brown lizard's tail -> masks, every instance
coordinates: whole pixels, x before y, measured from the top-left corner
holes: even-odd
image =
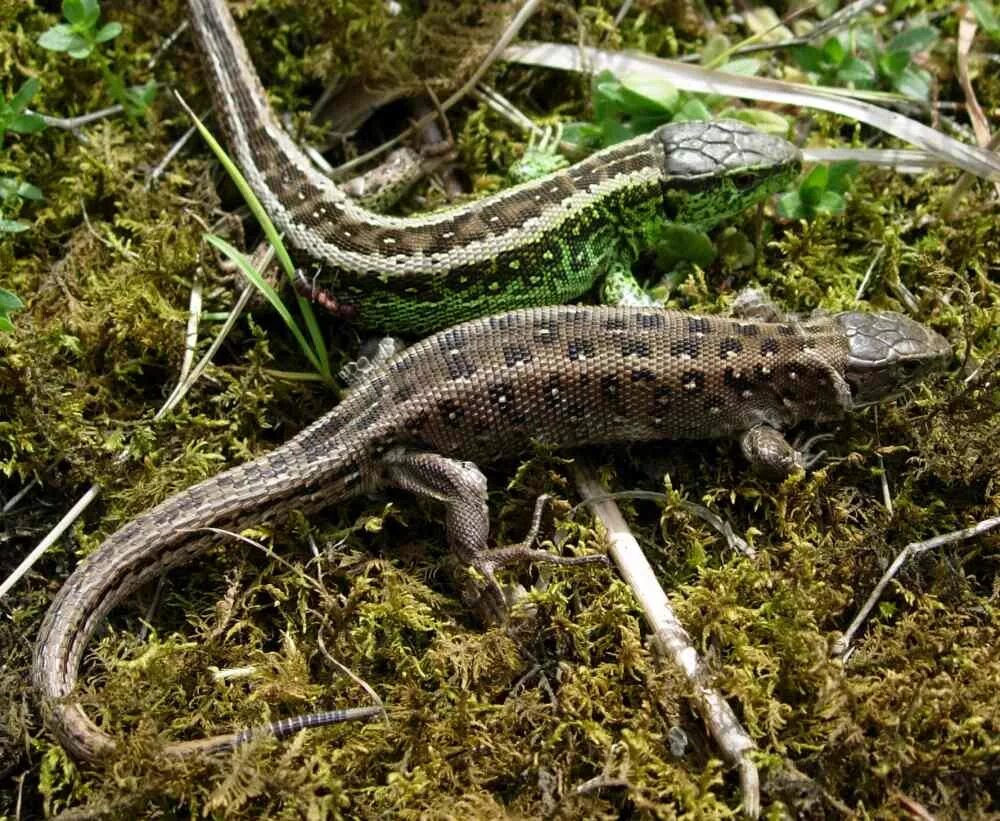
[[[167,570],[190,561],[216,538],[207,528],[237,531],[289,508],[311,511],[357,492],[362,485],[357,449],[346,447],[334,431],[343,431],[346,409],[343,405],[285,444],[255,460],[229,470],[181,492],[123,526],[77,567],[54,599],[39,631],[33,661],[32,676],[45,721],[63,745],[77,758],[92,759],[111,750],[115,742],[86,716],[79,704],[69,698],[77,682],[79,664],[91,636],[107,614],[130,593]],[[181,753],[230,746],[247,738],[247,733],[169,746],[167,753]],[[296,729],[294,722],[273,726],[272,732],[283,735]],[[344,713],[339,720],[359,716]]]

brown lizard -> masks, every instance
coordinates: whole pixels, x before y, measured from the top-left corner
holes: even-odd
[[[475,464],[522,452],[534,443],[565,447],[597,443],[664,439],[736,437],[750,462],[780,476],[806,465],[808,460],[784,439],[782,431],[804,420],[833,420],[860,406],[885,400],[952,356],[945,338],[899,314],[851,312],[811,319],[768,322],[695,315],[658,309],[566,306],[519,310],[467,322],[425,338],[367,374],[335,409],[272,452],[184,490],[124,526],[81,563],[56,596],[42,624],[34,654],[32,675],[47,726],[74,756],[90,760],[110,751],[116,742],[89,719],[72,695],[84,651],[99,622],[125,597],[166,570],[188,562],[210,543],[205,527],[237,530],[291,508],[308,512],[378,486],[395,486],[444,503],[447,540],[453,553],[483,578],[483,602],[496,616],[504,612],[503,596],[494,574],[497,568],[522,559],[572,563],[594,557],[563,558],[523,544],[490,549],[486,480]],[[258,731],[279,735],[346,716],[337,712],[281,722],[243,733],[166,745],[168,755],[230,747]],[[363,707],[350,715],[369,715],[377,711]]]

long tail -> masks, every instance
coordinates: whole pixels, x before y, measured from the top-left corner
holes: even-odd
[[[280,447],[251,462],[233,468],[181,492],[123,526],[77,567],[54,599],[39,631],[33,660],[32,677],[46,723],[64,746],[77,758],[92,759],[112,750],[115,741],[88,718],[79,704],[68,698],[76,685],[81,658],[95,630],[109,612],[136,589],[170,569],[189,562],[212,542],[212,535],[203,533],[208,527],[238,530],[290,508],[313,510],[356,493],[362,485],[357,448],[348,447],[340,433],[352,412],[344,404]],[[303,718],[254,729],[249,734],[286,734],[307,725],[364,716],[350,711],[326,714],[328,719]],[[250,737],[245,733],[168,746],[166,753],[175,754],[232,746]],[[366,715],[380,712],[372,707]]]

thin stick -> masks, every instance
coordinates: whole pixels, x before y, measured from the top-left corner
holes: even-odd
[[[447,111],[466,96],[512,41],[540,4],[541,0],[526,0],[482,62],[462,86],[442,103],[440,107],[441,112]],[[438,116],[438,111],[433,111],[416,120],[413,124],[398,135],[379,146],[337,167],[335,175],[340,176],[357,167],[379,156],[399,144]]]
[[[694,690],[694,703],[725,758],[738,767],[743,795],[743,813],[750,818],[758,818],[760,811],[760,792],[758,771],[749,754],[756,746],[720,693],[709,685],[710,674],[698,656],[689,635],[678,620],[649,563],[615,503],[610,500],[591,503],[591,508],[607,530],[611,554],[620,572],[633,591],[653,634],[654,646],[660,654],[667,657],[684,673]],[[596,480],[592,471],[577,464],[574,468],[575,483],[584,500],[604,496],[606,492]]]
[[[920,542],[914,542],[905,546],[882,577],[842,637],[834,642],[831,653],[834,657],[845,658],[856,634],[883,594],[886,588],[904,564],[912,557],[944,545],[967,540],[1000,526],[1000,517],[993,517],[968,528],[951,532]]]
[[[99,494],[100,490],[99,486],[93,485],[88,490],[64,516],[60,521],[26,557],[18,566],[0,585],[0,599],[4,596],[22,577],[51,545],[55,543]]]
[[[18,491],[5,503],[0,513],[6,514],[12,511],[14,508],[35,485],[39,483],[37,478],[33,478]]]
[[[58,128],[64,130],[75,131],[89,124],[123,112],[123,105],[117,104],[109,107],[70,118],[65,118],[47,115],[27,109],[25,113],[33,113],[40,117],[48,127]]]

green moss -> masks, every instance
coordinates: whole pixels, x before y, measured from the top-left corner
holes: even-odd
[[[12,334],[0,335],[0,467],[6,499],[35,477],[41,482],[4,521],[4,576],[93,481],[104,488],[99,501],[8,597],[1,627],[0,814],[53,812],[87,803],[111,817],[206,815],[216,817],[730,817],[739,801],[738,783],[691,712],[687,682],[651,654],[631,593],[611,570],[546,569],[516,576],[526,586],[543,577],[506,629],[482,629],[461,604],[434,508],[397,493],[338,506],[308,520],[295,516],[252,533],[274,554],[222,539],[195,567],[171,574],[146,639],[138,637],[153,591],[133,597],[95,647],[82,693],[89,712],[124,742],[112,762],[79,767],[41,730],[25,683],[31,644],[48,602],[77,560],[135,514],[193,482],[266,450],[318,417],[333,401],[321,388],[273,376],[302,366],[282,326],[262,309],[240,324],[205,375],[172,416],[151,420],[179,373],[191,283],[202,282],[206,311],[228,311],[237,287],[200,240],[207,225],[245,247],[254,241],[228,213],[238,206],[201,145],[192,143],[148,191],[145,176],[188,125],[163,89],[145,121],[110,119],[84,129],[85,143],[63,130],[6,139],[0,170],[38,184],[46,198],[21,209],[32,230],[0,239],[2,284],[26,301]],[[955,342],[963,369],[920,387],[909,400],[843,422],[822,470],[775,485],[747,474],[732,442],[691,444],[590,453],[613,488],[667,489],[663,508],[641,501],[622,505],[688,630],[759,748],[768,815],[829,815],[834,807],[872,817],[897,817],[912,800],[943,817],[996,813],[995,774],[1000,756],[996,535],[943,549],[914,562],[890,589],[846,665],[829,659],[829,648],[887,564],[903,546],[998,514],[1000,312],[998,212],[992,189],[978,182],[949,224],[939,217],[957,174],[943,170],[917,178],[869,170],[859,173],[845,214],[805,224],[778,224],[768,212],[755,267],[695,272],[670,293],[672,305],[717,312],[745,285],[763,285],[792,311],[847,308],[880,250],[861,304],[897,308],[904,285],[927,318]],[[449,90],[492,41],[503,10],[433,2],[424,18],[389,16],[383,3],[310,4],[268,0],[234,7],[270,96],[284,110],[306,110],[331,77],[360,76],[373,88]],[[32,4],[0,2],[0,89],[7,97],[29,75],[41,79],[37,108],[69,117],[110,104],[95,69],[34,45],[56,18]],[[524,36],[645,49],[666,56],[696,48],[702,20],[687,4],[648,4],[615,31],[616,3],[544,8]],[[327,655],[369,683],[386,703],[389,721],[327,728],[210,759],[163,760],[157,744],[316,709],[365,703],[368,697]],[[566,459],[541,453],[490,473],[494,530],[505,543],[522,538],[538,493],[576,502]],[[496,188],[524,141],[484,107],[468,101],[450,119],[475,192]],[[104,15],[126,26],[107,54],[129,83],[148,80],[148,61],[184,14],[183,2],[108,4]],[[506,66],[493,73],[499,89],[534,116],[585,117],[589,84],[560,74]],[[185,34],[161,58],[152,75],[202,107],[206,101],[190,37]],[[714,533],[677,503],[681,498],[708,504],[754,543],[753,561],[725,550]],[[580,553],[603,548],[588,518],[557,502],[559,543]],[[820,113],[810,127],[817,143],[862,143],[870,134]],[[1000,105],[1000,83],[985,71],[975,81],[984,108]],[[357,351],[351,329],[336,327],[330,348],[344,361]],[[250,667],[253,675],[215,682],[210,670]],[[883,473],[894,499],[892,516],[880,504]],[[204,351],[215,328],[204,323],[197,351]],[[945,86],[941,99],[960,99],[957,87]]]

